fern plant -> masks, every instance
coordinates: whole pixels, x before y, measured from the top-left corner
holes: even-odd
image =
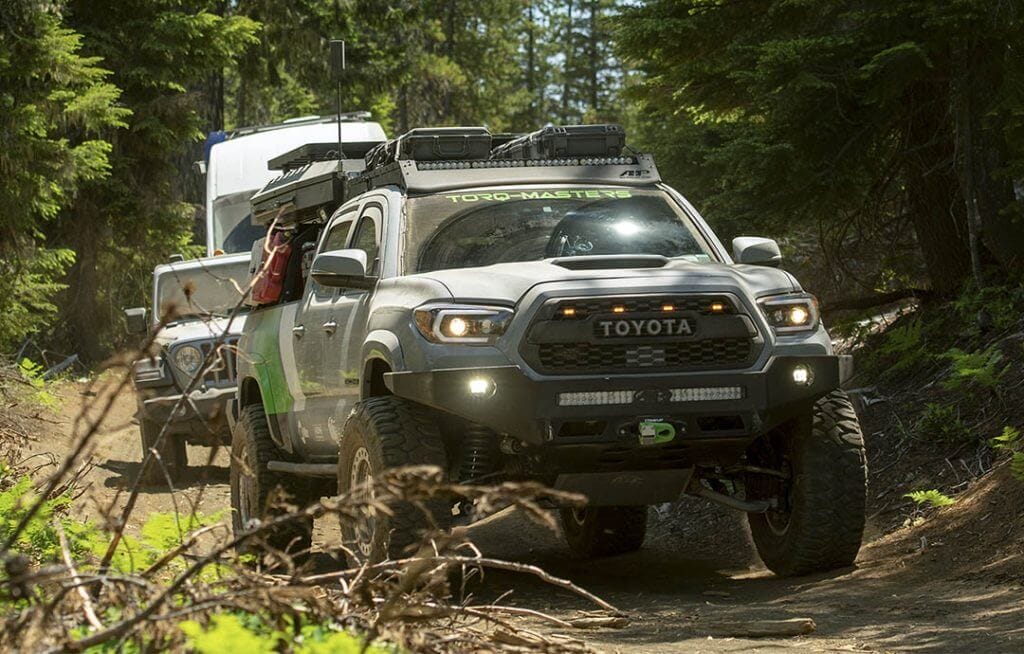
[[[928,490],[923,490],[915,491],[905,494],[904,497],[910,499],[920,507],[929,506],[935,508],[952,505],[956,500],[944,494],[935,488]]]
[[[1010,452],[1011,459],[1010,464],[1011,474],[1018,479],[1024,481],[1024,439],[1021,438],[1022,434],[1020,430],[1011,426],[1005,426],[1002,433],[994,439],[991,444],[994,449],[1004,450]]]
[[[952,372],[950,376],[944,383],[945,389],[956,390],[966,384],[992,389],[997,388],[1006,369],[1002,364],[1004,358],[1002,352],[995,345],[979,352],[966,352],[954,347],[942,355],[952,362]]]

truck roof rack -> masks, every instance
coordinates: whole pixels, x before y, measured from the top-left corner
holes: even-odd
[[[347,183],[349,197],[372,189],[392,185],[416,192],[436,192],[478,186],[492,186],[559,183],[576,184],[610,184],[630,186],[646,186],[660,182],[661,178],[652,155],[641,154],[612,157],[573,157],[558,159],[496,159],[465,161],[425,161],[403,160],[349,176]]]

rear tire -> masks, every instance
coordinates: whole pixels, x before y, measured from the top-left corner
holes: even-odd
[[[747,476],[746,486],[749,499],[780,498],[780,507],[763,514],[747,514],[753,539],[761,559],[770,570],[779,576],[794,576],[852,566],[861,545],[866,517],[867,467],[862,434],[855,411],[844,391],[835,391],[815,402],[813,417],[796,420],[787,431],[775,434],[763,443],[764,447],[755,458],[760,465],[790,472],[788,481],[752,473]]]
[[[312,497],[310,480],[271,472],[267,468],[267,462],[281,456],[272,438],[262,405],[248,405],[241,411],[232,436],[230,475],[230,486],[233,530],[236,537],[257,521],[275,518],[286,513],[283,507],[272,507],[267,505],[277,494],[273,492],[279,487],[291,495],[290,502],[302,507],[319,497]],[[272,530],[262,532],[260,538],[272,548],[285,552],[303,554],[311,548],[313,522],[312,518],[303,518]],[[238,548],[241,553],[254,553],[259,550],[258,539],[249,539]]]
[[[183,436],[177,436],[169,433],[164,435],[163,442],[157,450],[160,459],[153,458],[146,470],[140,471],[142,484],[153,485],[166,484],[168,476],[172,483],[180,480],[187,468],[187,445]],[[142,455],[143,462],[150,449],[155,446],[163,425],[148,418],[141,418],[140,423],[140,435]]]
[[[410,466],[432,465],[447,470],[447,460],[437,418],[429,409],[407,400],[391,396],[369,398],[358,403],[346,421],[340,443],[338,466],[338,493],[344,495],[388,469]],[[441,498],[425,502],[423,509],[405,501],[390,505],[392,515],[376,514],[365,519],[341,520],[342,545],[351,564],[373,563],[398,558],[411,546],[419,543],[422,532],[431,528],[448,529],[451,523],[450,504]]]
[[[612,506],[610,507],[588,507],[581,509],[562,509],[560,513],[563,530],[570,550],[574,555],[588,558],[618,555],[639,550],[642,546],[646,535],[647,506]]]

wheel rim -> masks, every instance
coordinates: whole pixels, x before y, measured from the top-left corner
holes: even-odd
[[[373,471],[368,451],[365,447],[359,447],[354,456],[350,472],[350,488],[354,489],[365,485],[364,491],[369,495],[368,499],[373,499],[373,488],[372,483]],[[353,526],[356,546],[363,557],[369,557],[372,552],[372,543],[376,528],[376,520],[373,508],[369,506],[366,511],[354,520]]]

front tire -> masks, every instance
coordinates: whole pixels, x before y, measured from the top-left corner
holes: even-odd
[[[647,506],[612,506],[610,507],[588,507],[580,509],[562,509],[560,513],[563,531],[570,550],[574,555],[586,558],[618,555],[639,550],[642,546],[646,535]]]
[[[180,480],[187,468],[187,445],[184,437],[166,433],[157,451],[159,455],[159,461],[154,457],[146,470],[140,472],[144,485],[155,485],[166,483],[168,476],[172,483]],[[161,424],[148,418],[140,418],[140,435],[142,455],[140,461],[144,461],[150,449],[155,447],[162,428]]]
[[[309,480],[273,473],[267,469],[267,463],[278,456],[278,449],[272,439],[263,406],[250,404],[241,411],[232,436],[230,475],[230,487],[233,531],[236,537],[260,520],[272,519],[286,513],[283,507],[271,506],[277,487],[285,489],[293,496],[291,501],[301,508],[313,498],[308,491]],[[306,554],[312,545],[313,518],[303,518],[260,534],[260,538],[270,547],[283,552]],[[258,549],[257,539],[249,539],[238,548],[243,553],[255,553]]]
[[[345,424],[340,444],[338,466],[338,493],[344,495],[365,484],[387,469],[428,465],[446,469],[447,459],[436,416],[423,406],[391,395],[367,399],[357,404]],[[352,566],[368,562],[372,564],[388,559],[398,558],[411,546],[419,542],[422,532],[432,528],[447,529],[451,523],[450,505],[441,498],[424,502],[423,508],[407,502],[398,502],[389,507],[392,515],[375,512],[356,519],[341,519],[342,545]]]
[[[780,576],[794,576],[852,566],[861,545],[866,518],[867,467],[862,434],[855,411],[844,391],[835,391],[815,402],[813,416],[794,421],[790,426],[760,443],[755,459],[760,465],[789,473],[789,478],[784,480],[760,474],[748,474],[746,482],[749,499],[779,498],[780,506],[763,514],[748,514],[748,522],[755,545],[762,560],[771,571]]]

